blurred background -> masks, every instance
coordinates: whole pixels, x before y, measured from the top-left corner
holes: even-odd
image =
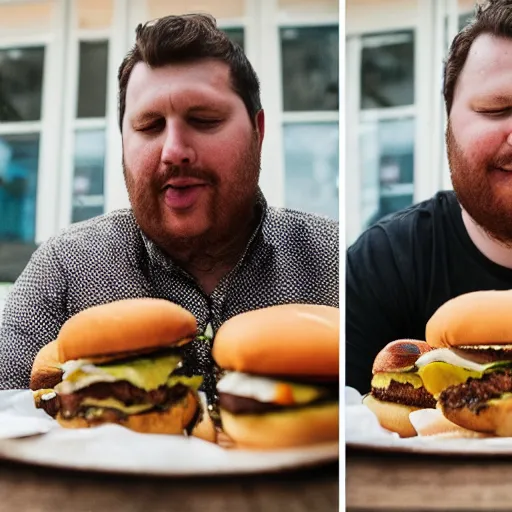
[[[128,205],[121,165],[121,144],[117,121],[117,73],[119,65],[134,41],[134,32],[138,23],[169,14],[205,11],[213,14],[224,31],[243,47],[260,78],[266,126],[262,163],[261,187],[271,205],[290,207],[338,218],[338,174],[339,158],[338,111],[338,55],[339,51],[338,0],[102,0],[0,0],[0,283],[12,283],[22,270],[37,245],[71,224]],[[0,285],[0,307],[8,287]]]
[[[440,190],[452,189],[444,145],[445,116],[442,89],[443,62],[453,37],[471,19],[476,0],[346,0],[346,179],[345,188],[347,245],[353,243],[365,228],[384,216],[430,197]]]

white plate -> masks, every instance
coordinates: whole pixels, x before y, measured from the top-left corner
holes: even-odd
[[[164,476],[186,476],[243,474],[281,471],[310,466],[337,460],[339,453],[339,443],[333,443],[314,446],[306,448],[275,451],[253,451],[227,450],[208,442],[195,438],[185,438],[180,436],[148,435],[139,434],[115,425],[110,425],[91,429],[75,430],[56,428],[45,434],[29,438],[0,440],[0,457],[19,462],[55,467],[104,472],[142,474]]]
[[[43,412],[35,408],[31,392],[27,390],[0,391],[0,458],[26,463],[54,467],[105,472],[176,476],[221,475],[283,471],[325,463],[337,460],[339,455],[339,442],[306,447],[274,451],[248,451],[224,449],[215,444],[191,437],[136,433],[118,425],[108,425],[87,429],[65,429]]]

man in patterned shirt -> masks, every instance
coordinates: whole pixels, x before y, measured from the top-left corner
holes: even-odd
[[[126,298],[145,297],[165,298],[185,307],[195,315],[201,332],[210,324],[214,331],[228,318],[244,311],[276,304],[299,302],[338,306],[339,286],[338,223],[302,212],[268,207],[258,185],[264,124],[257,76],[241,48],[231,42],[208,15],[170,16],[138,27],[135,46],[126,57],[119,70],[119,119],[123,145],[123,169],[132,209],[118,210],[73,226],[40,246],[19,278],[6,303],[0,335],[0,388],[27,388],[32,361],[40,348],[56,337],[62,324],[71,316],[90,306]],[[193,345],[197,370],[204,374],[207,393],[214,383],[208,345],[196,340]]]

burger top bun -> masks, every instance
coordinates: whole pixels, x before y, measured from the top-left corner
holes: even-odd
[[[401,339],[389,343],[378,353],[374,361],[372,372],[374,373],[402,371],[409,367],[414,365],[417,359],[424,353],[433,349],[424,341],[405,339]]]
[[[30,379],[30,390],[48,389],[52,388],[60,382],[61,382],[63,373],[59,366],[59,358],[57,342],[56,341],[52,341],[40,349],[34,360],[32,367]]]
[[[128,299],[91,307],[78,313],[65,322],[60,331],[57,340],[60,362],[77,359],[86,358],[96,362],[108,361],[132,354],[150,352],[156,349],[179,344],[185,340],[190,341],[197,333],[197,326],[195,318],[189,311],[164,299],[141,298],[137,299]]]
[[[461,295],[448,301],[437,310],[428,322],[426,328],[426,340],[429,345],[436,348],[478,345],[512,345],[512,324],[508,321],[512,310],[512,291],[479,291]]]
[[[339,342],[340,330],[339,309],[330,306],[299,304],[289,304],[268,307],[240,314],[231,318],[222,325],[215,336],[212,355],[219,366],[225,369],[256,374],[322,377],[337,378],[339,374]]]

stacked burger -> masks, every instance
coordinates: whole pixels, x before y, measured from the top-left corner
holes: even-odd
[[[225,371],[217,386],[222,428],[235,447],[254,449],[278,449],[338,441],[339,432],[339,309],[333,307],[301,304],[290,304],[269,307],[240,314],[230,319],[221,326],[214,339],[213,356],[218,365]]]
[[[463,428],[483,434],[512,437],[512,291],[481,291],[462,295],[449,301],[439,308],[427,324],[426,335],[427,342],[435,349],[422,356],[416,363],[425,386],[437,399],[439,408],[446,419]]]
[[[198,391],[202,383],[202,376],[190,374],[184,364],[184,349],[197,335],[196,320],[190,312],[166,300],[149,298],[124,300],[88,308],[71,317],[62,327],[56,340],[45,346],[37,355],[33,363],[30,386],[34,393],[36,405],[44,409],[65,428],[81,428],[116,423],[138,432],[151,433],[181,434],[191,430],[200,423],[203,413]],[[205,437],[214,437],[211,431]]]

